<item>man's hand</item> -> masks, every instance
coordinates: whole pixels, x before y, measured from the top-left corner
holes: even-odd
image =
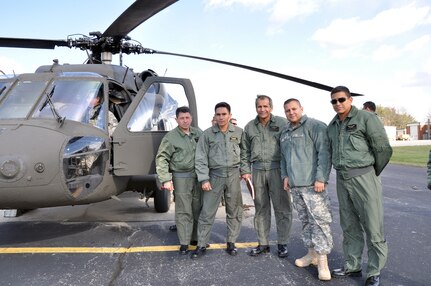
[[[314,185],[314,189],[316,193],[317,192],[319,193],[324,191],[325,189],[325,184],[322,182],[316,181]]]
[[[288,177],[284,178],[283,183],[283,189],[286,191],[290,191],[289,182],[288,178],[286,178]]]
[[[163,183],[163,187],[162,188],[172,192],[174,190],[174,186],[172,181],[168,181]]]
[[[251,179],[251,174],[245,174],[241,175],[241,178],[244,180]]]
[[[211,191],[212,189],[212,187],[209,181],[205,181],[207,182],[202,183],[202,190],[205,191]]]

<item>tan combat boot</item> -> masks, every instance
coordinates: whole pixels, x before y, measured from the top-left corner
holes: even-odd
[[[331,280],[331,276],[328,265],[327,256],[328,255],[323,255],[317,254],[318,270],[318,276],[319,280],[325,280],[323,281]]]
[[[311,264],[315,266],[319,265],[318,264],[317,258],[317,254],[313,248],[309,248],[308,253],[304,256],[301,258],[295,260],[295,265],[299,267],[306,267],[310,265]]]

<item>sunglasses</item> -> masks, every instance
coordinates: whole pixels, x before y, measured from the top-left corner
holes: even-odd
[[[337,102],[342,103],[346,101],[348,99],[344,97],[342,97],[337,99],[333,99],[329,102],[333,105],[337,104]]]

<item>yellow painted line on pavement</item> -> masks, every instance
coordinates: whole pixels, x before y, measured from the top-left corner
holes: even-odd
[[[76,253],[80,254],[89,253],[129,253],[152,252],[156,252],[179,251],[179,245],[168,245],[166,246],[153,246],[131,247],[130,248],[124,247],[12,247],[0,248],[0,254],[43,254]],[[247,242],[243,243],[235,243],[237,248],[248,248],[257,246],[258,242]],[[211,244],[208,250],[217,249],[226,249],[226,244],[222,244]],[[189,246],[190,251],[191,250],[195,249],[195,246]]]

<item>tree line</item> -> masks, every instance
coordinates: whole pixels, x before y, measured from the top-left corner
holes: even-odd
[[[396,108],[390,107],[386,107],[378,105],[376,111],[377,115],[381,118],[385,126],[396,126],[397,129],[402,129],[406,128],[407,124],[414,123],[412,122],[417,122],[415,118],[409,114],[405,112],[394,109]]]

